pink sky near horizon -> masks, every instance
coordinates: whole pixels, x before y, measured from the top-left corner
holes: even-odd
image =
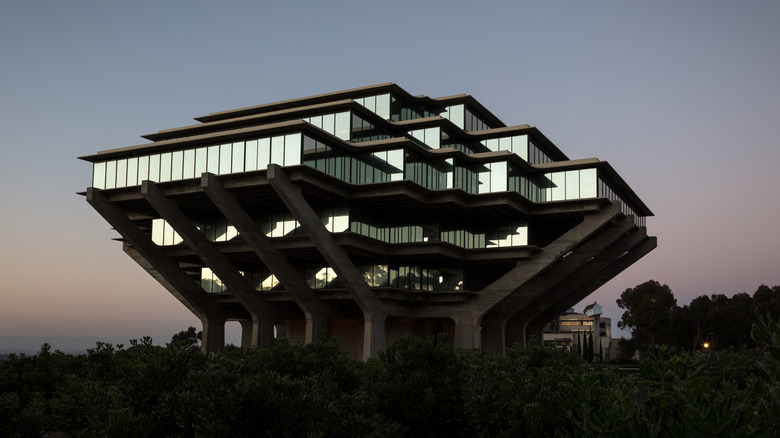
[[[0,336],[98,336],[126,340],[148,335],[161,342],[199,320],[123,253],[109,225],[77,194],[91,184],[91,165],[75,158],[107,149],[145,143],[140,135],[194,123],[192,118],[213,112],[391,81],[413,93],[436,97],[462,93],[471,94],[506,123],[535,125],[572,159],[595,157],[608,161],[656,214],[647,221],[649,234],[658,237],[658,248],[575,307],[577,311],[596,300],[615,323],[622,313],[614,302],[622,291],[650,279],[669,285],[681,305],[702,294],[753,292],[761,285],[780,285],[780,234],[776,231],[780,210],[780,144],[775,129],[780,119],[780,4],[773,2],[657,2],[650,5],[603,2],[531,2],[521,5],[487,1],[479,5],[401,2],[361,7],[359,2],[330,2],[326,5],[183,2],[117,4],[42,1],[0,4],[0,55],[3,62],[0,86],[1,201],[0,252],[5,287],[0,290]]]

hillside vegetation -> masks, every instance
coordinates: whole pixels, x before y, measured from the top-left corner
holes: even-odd
[[[752,336],[767,349],[675,353],[666,347],[652,347],[646,360],[633,369],[587,364],[571,352],[539,346],[508,351],[506,355],[494,355],[476,350],[459,350],[439,339],[424,340],[408,337],[395,343],[377,359],[361,362],[348,359],[333,340],[322,337],[308,346],[281,341],[270,350],[237,349],[207,355],[186,341],[173,342],[164,347],[154,346],[149,338],[131,342],[128,347],[98,344],[85,355],[73,356],[51,351],[46,345],[34,356],[13,356],[0,364],[0,436],[39,436],[48,432],[66,436],[313,436],[423,436],[472,437],[519,436],[542,437],[565,436],[662,437],[779,436],[780,412],[780,326],[773,320],[760,317]]]

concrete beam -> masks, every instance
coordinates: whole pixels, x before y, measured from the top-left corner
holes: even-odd
[[[181,211],[176,203],[164,195],[153,181],[142,181],[141,193],[149,203],[173,228],[190,248],[194,250],[200,259],[227,285],[228,289],[248,311],[252,318],[253,329],[251,345],[255,347],[268,348],[273,345],[273,312],[270,304],[266,303],[245,277],[236,269],[225,255],[221,254],[215,244],[207,239],[204,234],[195,227],[193,220],[189,218]]]
[[[347,252],[339,246],[332,234],[325,228],[320,218],[304,198],[301,192],[301,188],[290,181],[284,168],[272,164],[267,167],[267,177],[275,191],[309,237],[330,267],[334,269],[346,289],[363,312],[364,325],[363,342],[363,358],[376,357],[378,352],[385,349],[384,327],[387,314],[387,304],[382,304],[362,277],[361,273],[349,258]]]
[[[301,309],[305,316],[306,320],[305,342],[309,343],[313,341],[317,333],[321,331],[327,331],[327,321],[330,310],[302,278],[300,274],[287,259],[286,255],[275,247],[272,239],[265,235],[260,227],[239,203],[235,195],[225,189],[222,183],[215,175],[208,173],[203,173],[201,180],[201,186],[207,195],[226,218],[238,231],[244,240],[258,257],[275,275],[283,286],[285,290]]]
[[[611,223],[621,215],[619,206],[616,202],[605,205],[598,213],[585,215],[583,221],[534,255],[530,260],[518,261],[517,266],[478,293],[476,297],[466,305],[466,311],[472,313],[471,318],[465,318],[463,309],[458,311],[459,319],[476,321],[476,327],[481,327],[478,340],[473,342],[475,347],[484,347],[489,351],[500,352],[505,351],[505,333],[504,326],[508,317],[485,318],[491,310],[508,305],[513,306],[511,315],[517,313],[518,303],[527,301],[522,295],[508,298],[520,289],[529,281],[550,267],[557,261],[573,251],[577,247]],[[465,327],[465,331],[472,334],[467,338],[473,338],[474,328]],[[456,322],[456,339],[458,339],[458,327]]]
[[[628,251],[635,247],[648,237],[643,230],[635,228],[632,233],[619,239],[608,247],[601,250],[586,263],[579,266],[574,270],[568,273],[556,284],[544,293],[538,295],[521,311],[506,320],[506,336],[513,341],[520,342],[524,345],[527,338],[525,334],[527,325],[532,321],[538,320],[540,316],[554,309],[557,315],[569,308],[571,304],[560,310],[562,303],[569,303],[574,296],[580,297],[575,303],[581,300],[607,281],[600,283],[593,281],[604,270]],[[624,220],[633,223],[631,217]],[[591,288],[584,287],[589,283]]]
[[[152,276],[198,318],[203,326],[202,349],[207,352],[218,351],[224,347],[224,323],[226,318],[222,309],[179,265],[176,261],[166,256],[162,248],[153,243],[149,235],[140,230],[138,226],[130,220],[124,212],[108,200],[100,190],[93,188],[87,188],[87,201],[125,240],[123,247],[124,251]],[[222,326],[220,331],[220,321]]]
[[[563,312],[584,299],[593,292],[629,267],[657,247],[657,238],[653,236],[648,237],[643,229],[642,233],[645,237],[640,243],[625,252],[617,258],[613,258],[609,264],[579,286],[576,291],[570,294],[543,313],[538,316],[535,320],[545,324]]]

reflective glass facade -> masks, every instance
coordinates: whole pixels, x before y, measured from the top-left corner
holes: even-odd
[[[370,287],[383,287],[422,292],[453,291],[465,290],[465,285],[462,269],[454,268],[439,268],[416,265],[408,266],[390,266],[386,264],[358,266],[362,277]],[[302,268],[300,274],[310,288],[314,290],[333,289],[340,289],[344,287],[332,267],[324,266]],[[249,280],[255,290],[263,292],[284,290],[279,281],[270,271],[261,269],[253,271],[240,273]],[[210,268],[202,268],[200,283],[202,288],[209,293],[226,293],[230,292],[226,285],[216,276]]]
[[[510,332],[528,321],[517,321],[517,316],[555,314],[567,301],[591,292],[656,246],[641,225],[651,212],[608,163],[594,159],[571,160],[537,129],[527,125],[507,126],[471,96],[457,95],[440,98],[413,95],[390,83],[212,113],[195,119],[202,124],[169,129],[143,136],[152,142],[81,157],[93,164],[92,185],[84,192],[87,201],[120,234],[125,251],[204,322],[204,351],[215,351],[223,346],[224,321],[241,321],[244,347],[271,347],[275,333],[297,340],[313,340],[319,327],[347,340],[345,346],[355,358],[376,357],[393,337],[445,331],[460,347],[502,349],[524,335]]]
[[[469,193],[492,193],[510,190],[516,191],[533,202],[545,202],[591,198],[599,196],[621,201],[619,195],[606,183],[600,180],[596,168],[573,170],[532,175],[521,171],[508,160],[488,162],[481,164],[467,163],[456,158],[429,159],[405,149],[394,149],[377,152],[355,153],[348,152],[338,145],[330,145],[301,133],[289,134],[140,156],[94,163],[93,186],[106,189],[139,185],[144,180],[164,182],[199,177],[202,172],[225,174],[262,170],[270,164],[289,165],[304,164],[352,184],[366,184],[407,179],[431,190],[460,189]],[[527,136],[513,136],[482,141],[488,148],[516,153],[526,150],[533,156],[534,145],[527,141]],[[421,137],[437,146],[440,131],[437,127],[416,131]],[[313,121],[317,123],[329,123],[335,130],[342,115],[333,114]]]
[[[465,131],[483,131],[491,128],[488,123],[478,116],[474,111],[464,104],[460,104],[456,105],[448,106],[444,112],[439,115],[451,121],[457,126]]]
[[[472,226],[459,226],[454,224],[424,223],[398,224],[397,220],[380,220],[362,217],[358,214],[351,218],[348,207],[327,208],[319,211],[320,219],[327,230],[332,233],[352,232],[390,244],[402,244],[432,242],[444,242],[468,249],[508,247],[528,245],[528,227],[525,221],[504,225],[494,224],[487,228],[478,229]],[[276,212],[257,218],[256,222],[267,237],[282,237],[303,234],[299,224],[290,212]],[[193,224],[210,242],[227,242],[241,237],[236,228],[223,218],[197,219]],[[173,246],[182,244],[183,240],[170,224],[163,219],[153,219],[151,236],[154,243],[160,246]]]
[[[407,180],[431,190],[461,190],[473,194],[515,191],[531,201],[539,203],[603,197],[620,203],[625,214],[634,217],[641,226],[645,221],[600,174],[596,166],[571,170],[536,172],[524,170],[507,158],[480,162],[467,161],[457,156],[434,158],[425,156],[413,146],[392,147],[381,151],[362,152],[349,150],[345,145],[394,137],[352,111],[340,111],[305,117],[301,119],[347,143],[326,142],[301,132],[247,139],[95,162],[93,173],[93,186],[102,190],[138,186],[145,180],[164,182],[196,178],[206,171],[217,175],[264,170],[270,163],[285,166],[302,164],[352,184],[368,184]],[[350,215],[347,206],[320,213],[330,232],[351,232],[392,244],[422,243],[440,241],[468,249],[494,248],[530,245],[527,221],[481,229],[435,223],[385,223]],[[446,133],[438,126],[409,130],[405,135],[413,140],[420,150],[452,147],[466,154],[485,151],[507,151],[532,165],[554,162],[537,141],[527,134],[522,134],[485,138],[474,143]],[[412,120],[437,114],[410,104],[389,93],[353,99],[358,103],[382,118],[392,121]],[[295,235],[300,232],[299,224],[288,211],[263,215],[256,220],[266,235],[272,238]],[[486,131],[490,126],[466,104],[448,105],[439,115],[466,131]],[[438,287],[438,283],[403,279],[436,277],[433,270],[405,267],[376,276],[396,279],[399,288],[414,290]],[[225,242],[239,237],[235,228],[226,219],[197,219],[194,224],[212,242]],[[163,246],[182,245],[182,239],[164,219],[153,219],[151,236],[154,243]],[[315,289],[339,283],[331,268],[319,267],[314,274],[304,276]],[[253,278],[258,290],[272,290],[280,285],[269,272],[245,274]],[[202,285],[210,292],[222,291],[221,281],[205,270]],[[392,284],[387,281],[371,280],[372,284]]]
[[[128,187],[138,185],[143,181],[165,182],[199,177],[204,171],[218,175],[266,169],[270,163],[286,166],[301,164],[301,141],[302,137],[300,133],[293,133],[283,135],[245,140],[153,154],[149,154],[94,163],[93,178],[93,187],[101,189],[110,189]]]
[[[486,162],[481,164],[467,163],[457,158],[430,159],[413,152],[413,148],[391,149],[378,152],[348,152],[342,145],[325,143],[300,132],[252,139],[105,161],[94,163],[93,186],[105,189],[121,188],[138,185],[144,180],[164,182],[199,177],[202,172],[225,174],[263,170],[270,164],[289,165],[304,164],[352,184],[367,184],[407,179],[431,190],[458,189],[474,194],[515,191],[533,202],[548,202],[603,197],[621,202],[627,215],[632,215],[642,224],[640,217],[607,182],[601,179],[597,168],[591,168],[534,174],[522,171],[509,160]],[[307,118],[308,122],[340,138],[349,131],[361,141],[367,139],[361,135],[372,133],[376,128],[348,111]],[[550,162],[550,158],[525,134],[487,139],[480,143],[491,151],[507,150],[532,164]],[[421,142],[424,149],[441,147],[442,130],[437,127],[410,131],[409,135]],[[156,240],[170,243],[170,239],[157,230]],[[351,120],[352,128],[346,127]]]
[[[390,119],[391,117],[390,113],[391,95],[388,93],[380,95],[354,99],[354,101],[365,107],[378,115],[384,119]]]

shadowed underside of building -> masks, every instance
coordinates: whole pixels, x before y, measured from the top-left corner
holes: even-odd
[[[243,347],[271,347],[276,336],[309,342],[321,331],[339,337],[342,348],[355,358],[373,357],[395,339],[408,334],[424,337],[444,333],[455,345],[498,352],[541,331],[543,325],[574,305],[657,246],[655,238],[647,235],[644,218],[653,214],[607,162],[595,159],[571,160],[537,129],[527,125],[507,126],[468,94],[439,98],[412,95],[390,83],[211,114],[195,119],[200,123],[144,136],[150,143],[80,157],[93,163],[93,183],[84,194],[89,204],[121,235],[122,249],[202,321],[204,351],[217,351],[224,346],[226,320],[240,321]]]

